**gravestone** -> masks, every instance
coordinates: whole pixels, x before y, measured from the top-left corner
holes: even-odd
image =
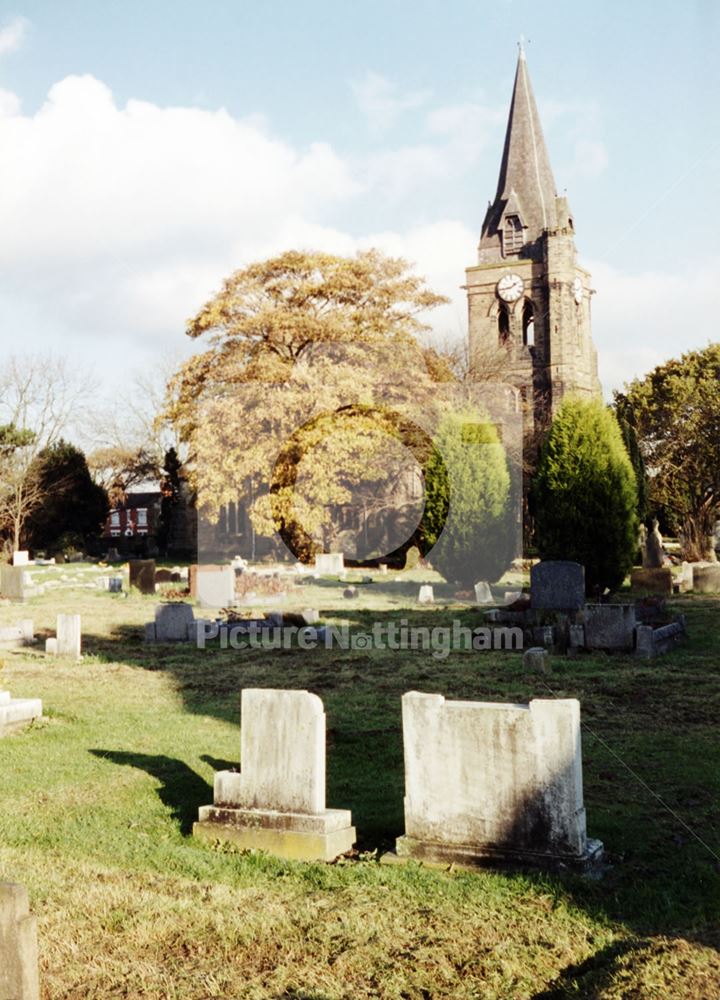
[[[221,771],[215,773],[213,806],[200,807],[199,820],[192,829],[195,835],[211,841],[224,840],[233,842],[240,847],[264,850],[281,857],[309,861],[330,861],[353,848],[355,837],[350,811],[327,809],[325,761],[326,722],[322,701],[310,692],[266,689],[245,689],[242,693],[241,713],[241,772]]]
[[[231,566],[214,568],[204,567],[199,567],[196,576],[196,595],[199,606],[205,608],[224,608],[235,604],[235,573]]]
[[[13,552],[12,561],[12,566],[26,566],[30,563],[29,555],[29,551],[25,550],[18,550]]]
[[[110,577],[108,589],[110,593],[118,593],[122,592],[122,577]]]
[[[155,583],[156,565],[155,560],[150,559],[146,560],[129,560],[129,584],[131,588],[135,587],[143,594],[149,595],[155,593]]]
[[[647,538],[648,534],[645,524],[641,522],[638,529],[638,546],[641,556],[641,564],[644,568],[648,568]]]
[[[492,593],[489,584],[485,581],[480,581],[474,585],[475,596],[475,600],[478,605],[485,605],[494,603]]]
[[[11,566],[3,563],[0,567],[0,594],[12,601],[18,601],[22,602],[26,599],[28,587],[27,575],[22,566]]]
[[[636,614],[634,605],[626,604],[586,604],[584,610],[585,645],[588,649],[607,650],[632,650],[634,646],[634,639],[636,624]]]
[[[693,589],[694,578],[693,565],[683,560],[681,567],[681,572],[674,578],[674,588],[679,593],[685,593]]]
[[[0,738],[29,724],[35,719],[42,717],[42,703],[40,699],[13,699],[8,691],[0,690]]]
[[[421,560],[420,549],[416,546],[411,546],[406,552],[404,568],[406,570],[413,570],[418,568]]]
[[[423,604],[434,604],[434,596],[433,587],[430,585],[422,585],[419,590],[418,603]]]
[[[341,574],[344,570],[344,554],[341,552],[319,553],[315,555],[315,572],[319,575],[336,575]]]
[[[56,653],[60,656],[66,656],[79,659],[81,655],[81,615],[58,614],[57,618],[56,633],[57,638]]]
[[[164,568],[156,569],[155,576],[155,583],[167,583],[172,582],[172,573],[170,569]]]
[[[642,567],[652,569],[664,567],[665,557],[662,538],[659,528],[657,519],[655,518],[652,523],[652,529],[647,536],[645,551],[645,559]]]
[[[531,568],[531,587],[530,596],[532,609],[544,610],[573,611],[581,609],[585,601],[585,586],[584,567],[575,561],[548,560],[534,564]]]
[[[720,593],[720,564],[714,563],[708,563],[703,565],[695,564],[693,567],[693,590],[697,593]]]
[[[39,986],[37,932],[36,921],[30,914],[27,890],[23,886],[13,883],[0,883],[0,999],[5,1000],[39,1000],[40,994]]]
[[[636,629],[636,641],[635,650],[636,656],[651,659],[668,651],[683,641],[687,635],[684,615],[677,620],[658,628],[647,625],[638,625]]]
[[[33,622],[31,619],[24,619],[14,626],[0,627],[0,648],[7,649],[18,648],[32,644],[35,640]]]
[[[159,642],[185,642],[189,640],[194,616],[193,608],[189,604],[182,602],[170,602],[159,605],[155,610],[154,634],[153,638]]]
[[[549,656],[547,650],[543,647],[530,647],[523,653],[523,667],[527,670],[534,672],[545,674],[549,673]]]
[[[563,865],[583,868],[601,857],[602,843],[587,839],[583,800],[579,702],[574,699],[537,699],[526,705],[445,700],[441,695],[410,692],[401,698],[405,771],[405,834],[396,841],[397,856],[447,863],[483,864],[516,863],[553,867]]]
[[[663,594],[671,594],[673,586],[672,570],[668,567],[662,568],[634,568],[631,572],[631,587],[633,591]]]
[[[320,619],[320,615],[318,609],[307,608],[300,612],[302,618],[305,625],[309,626],[317,624]]]

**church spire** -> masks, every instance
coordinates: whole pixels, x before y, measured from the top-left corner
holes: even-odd
[[[533,243],[547,228],[553,228],[556,223],[555,184],[528,72],[523,42],[521,38],[516,72],[496,195],[489,209],[483,226],[480,246],[481,250],[499,246],[505,228],[516,231],[513,245]]]

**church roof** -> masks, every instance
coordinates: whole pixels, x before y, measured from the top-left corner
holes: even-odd
[[[556,189],[549,158],[531,85],[524,51],[521,46],[518,60],[496,195],[487,213],[483,226],[480,246],[496,246],[498,242],[497,232],[512,200],[522,206],[521,222],[525,228],[526,241],[532,241],[538,238],[546,228],[554,228],[556,221]]]

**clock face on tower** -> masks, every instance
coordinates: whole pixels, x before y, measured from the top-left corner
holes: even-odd
[[[584,291],[582,280],[580,277],[575,277],[573,284],[573,291],[574,297],[576,304],[580,305],[583,301]]]
[[[524,290],[524,284],[523,280],[519,275],[511,273],[503,276],[497,283],[497,294],[504,302],[515,302],[520,298]]]

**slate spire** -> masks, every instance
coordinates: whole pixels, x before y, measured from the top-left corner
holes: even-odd
[[[499,236],[508,215],[519,216],[523,231],[523,243],[531,243],[541,235],[544,229],[553,228],[556,223],[555,184],[529,76],[524,49],[521,41],[496,195],[488,210],[482,230],[481,248],[499,244]]]

